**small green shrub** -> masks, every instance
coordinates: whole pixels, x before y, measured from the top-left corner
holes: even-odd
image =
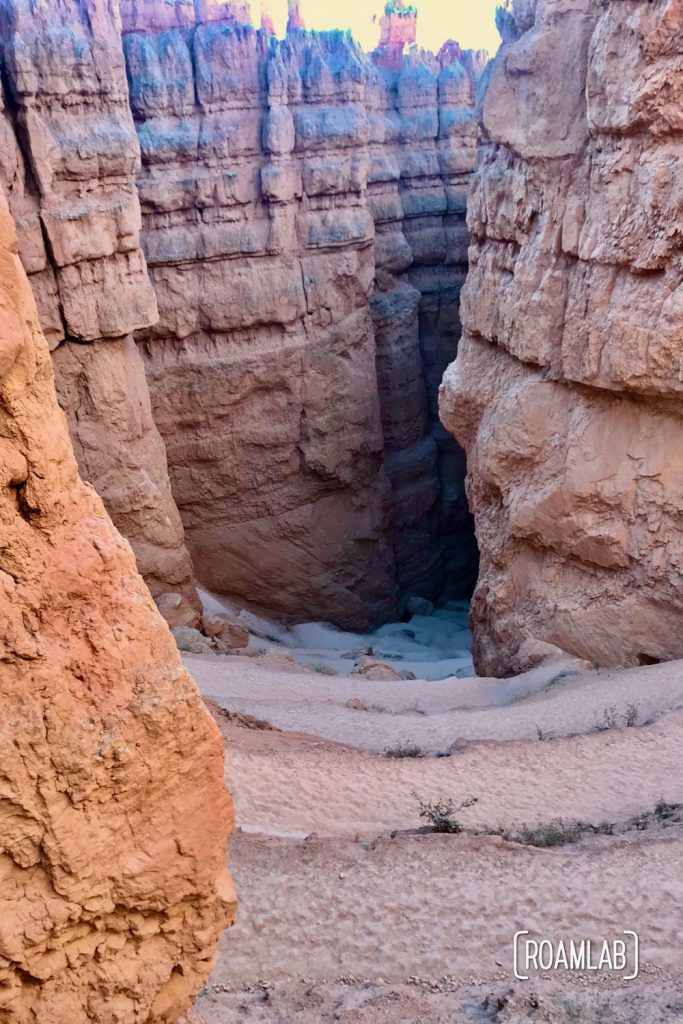
[[[404,6],[401,0],[389,0],[385,6],[385,16],[397,15],[402,17],[415,16],[417,15],[417,7],[411,4],[406,6]]]
[[[472,806],[477,802],[477,798],[471,796],[457,805],[451,800],[424,801],[414,794],[419,803],[420,811],[420,817],[428,822],[434,832],[449,834],[460,834],[463,830],[463,826],[455,816],[459,811]]]
[[[556,818],[547,823],[543,823],[531,828],[525,825],[516,828],[508,829],[500,828],[492,832],[508,841],[541,848],[549,848],[578,842],[583,836],[600,834],[607,835],[613,834],[614,825],[606,822],[594,825],[578,821],[574,822],[568,822],[560,818]]]
[[[613,728],[616,728],[618,724],[618,718],[616,706],[608,706],[603,711],[602,718],[597,728],[601,731],[606,731]]]
[[[683,804],[667,802],[662,799],[660,799],[655,806],[654,813],[658,821],[668,821],[673,819],[677,820],[680,813],[683,809]]]

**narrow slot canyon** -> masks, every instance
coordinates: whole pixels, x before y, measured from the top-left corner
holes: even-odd
[[[683,996],[676,889],[683,847],[683,588],[681,70],[682,0],[509,0],[471,16],[496,33],[497,54],[447,38],[428,51],[421,31],[466,24],[470,13],[393,0],[372,9],[375,44],[364,49],[350,31],[307,28],[328,13],[313,1],[259,5],[233,0],[0,0],[0,698],[0,1024],[504,1024],[626,1021],[675,1024]],[[631,984],[619,970],[516,974],[513,936],[619,936],[638,926],[642,975]]]

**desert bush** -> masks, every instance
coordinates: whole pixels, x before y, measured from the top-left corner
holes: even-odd
[[[324,675],[333,676],[338,674],[336,669],[329,665],[321,663],[308,664],[308,667],[312,671]]]
[[[414,794],[419,803],[420,811],[420,817],[428,822],[434,832],[450,834],[457,834],[462,832],[464,828],[455,816],[459,811],[472,806],[478,801],[476,797],[468,797],[457,806],[452,799],[432,801],[425,801]]]

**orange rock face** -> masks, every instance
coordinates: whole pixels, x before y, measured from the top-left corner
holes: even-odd
[[[682,169],[680,44],[681,6],[676,0],[637,0],[599,5],[587,0],[565,3],[542,0],[535,7],[515,3],[503,26],[507,42],[493,64],[481,114],[485,139],[467,220],[473,239],[462,309],[464,331],[457,360],[444,377],[442,419],[467,448],[470,496],[482,555],[482,570],[473,605],[477,667],[483,673],[506,674],[516,667],[516,651],[530,636],[606,665],[683,657],[683,549],[680,538],[683,486],[680,353],[683,342],[683,289],[681,285],[680,186]]]
[[[234,893],[225,869],[225,840],[232,818],[224,782],[221,740],[179,658],[172,639],[136,569],[131,550],[112,525],[93,489],[79,479],[64,417],[56,401],[50,359],[27,280],[16,253],[14,228],[4,198],[0,199],[0,699],[0,1017],[16,1024],[160,1024],[175,1021],[208,975],[219,933],[234,913]]]

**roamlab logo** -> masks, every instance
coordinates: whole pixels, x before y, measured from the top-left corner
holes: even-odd
[[[568,939],[532,938],[529,930],[519,930],[514,934],[513,951],[514,976],[519,980],[528,980],[532,972],[609,972],[621,974],[623,980],[629,981],[637,978],[639,971],[639,936],[634,930],[625,930],[617,937],[597,940],[572,938]]]

